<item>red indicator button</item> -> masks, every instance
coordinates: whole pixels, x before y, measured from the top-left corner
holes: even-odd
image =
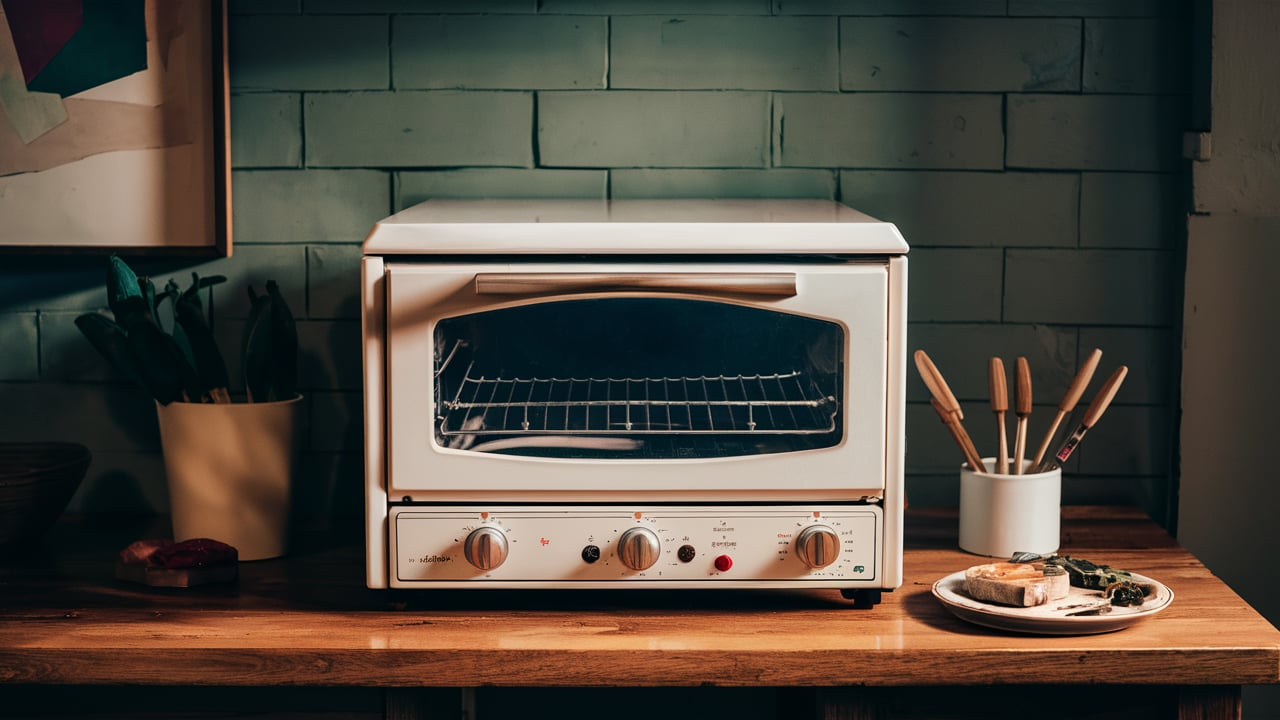
[[[733,562],[729,556],[725,555],[720,555],[715,558],[713,562],[715,569],[721,572],[725,572],[732,568]]]

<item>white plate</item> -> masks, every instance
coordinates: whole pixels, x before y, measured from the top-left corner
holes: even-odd
[[[1053,635],[1079,635],[1111,632],[1125,628],[1166,608],[1173,601],[1173,592],[1163,584],[1138,574],[1132,574],[1134,581],[1152,584],[1157,589],[1141,606],[1131,607],[1110,606],[1101,591],[1072,587],[1067,597],[1044,605],[1023,608],[998,605],[979,601],[970,597],[964,590],[964,571],[959,571],[941,579],[934,584],[933,593],[953,614],[966,621],[993,628],[1018,632]],[[1111,608],[1105,614],[1091,615],[1072,614],[1103,606]]]

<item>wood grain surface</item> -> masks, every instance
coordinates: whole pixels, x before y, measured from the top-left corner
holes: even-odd
[[[956,550],[956,519],[953,511],[909,511],[903,585],[872,609],[855,609],[835,591],[452,591],[393,593],[363,588],[363,548],[350,543],[318,541],[284,559],[244,563],[236,585],[183,590],[146,588],[112,579],[114,552],[148,529],[64,526],[38,549],[6,553],[0,564],[0,683],[264,686],[474,687],[479,686],[878,686],[1079,683],[1209,686],[1280,682],[1280,633],[1157,526],[1135,511],[1111,508],[1068,508],[1064,510],[1062,552],[1138,572],[1166,583],[1177,596],[1168,610],[1121,631],[1097,636],[1041,637],[990,630],[955,619],[929,592],[935,580],[983,560]]]

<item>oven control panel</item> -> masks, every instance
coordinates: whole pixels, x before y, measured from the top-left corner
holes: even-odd
[[[393,508],[389,518],[392,580],[393,587],[454,586],[615,586],[621,583],[656,586],[749,585],[763,581],[817,587],[875,586],[879,582],[883,532],[881,508],[874,505],[637,507],[621,506],[478,506]]]

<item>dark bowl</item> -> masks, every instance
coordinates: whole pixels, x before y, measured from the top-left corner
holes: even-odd
[[[91,452],[82,444],[62,442],[0,442],[0,545],[33,540],[43,534],[63,512],[85,475],[91,459]]]

